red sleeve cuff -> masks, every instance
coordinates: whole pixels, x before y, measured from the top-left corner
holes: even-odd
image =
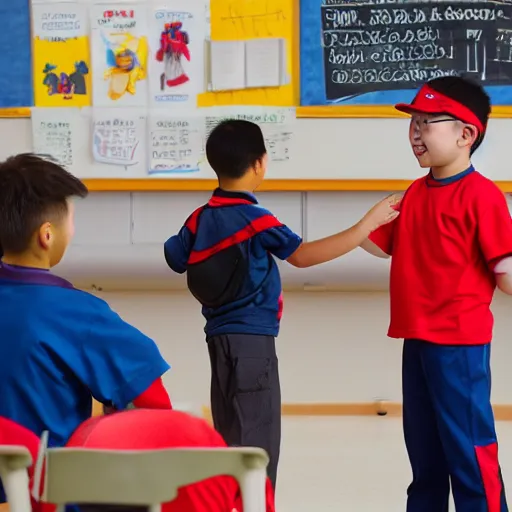
[[[392,223],[380,227],[369,235],[368,239],[388,255],[392,255],[393,236],[393,232]]]
[[[161,377],[151,384],[149,388],[147,389],[133,401],[134,406],[138,408],[155,409],[172,409],[170,398],[164,386]]]

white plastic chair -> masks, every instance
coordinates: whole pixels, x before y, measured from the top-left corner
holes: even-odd
[[[31,512],[31,505],[29,487],[28,469],[32,463],[32,458],[30,452],[26,447],[22,446],[0,445],[0,475],[9,506],[10,512]]]
[[[60,448],[46,449],[43,466],[39,457],[36,465],[33,488],[38,490],[42,469],[45,465],[44,485],[40,500],[58,505],[61,509],[67,504],[102,504],[136,506],[147,506],[151,512],[160,512],[161,504],[175,499],[179,488],[214,476],[229,475],[237,479],[241,488],[244,512],[266,512],[266,469],[269,459],[265,451],[260,448],[216,448],[208,449],[198,448],[133,451],[101,450],[82,448]],[[45,442],[40,444],[45,451]]]

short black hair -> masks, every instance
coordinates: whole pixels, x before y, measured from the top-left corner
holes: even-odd
[[[255,165],[257,161],[261,160],[266,153],[265,141],[260,127],[251,121],[228,119],[223,121],[214,128],[210,134],[206,143],[206,155],[210,165],[219,178],[236,179],[243,177],[249,168]]]
[[[434,79],[428,82],[428,85],[434,90],[454,100],[468,108],[480,121],[486,130],[491,110],[491,102],[489,96],[480,84],[466,77],[460,76],[446,76]],[[479,135],[471,149],[471,155],[480,146],[485,136],[485,131]]]
[[[67,213],[68,209],[67,199],[74,196],[79,197],[86,197],[88,193],[86,186],[78,179],[49,157],[36,155],[31,153],[26,153],[10,157],[0,164],[0,252],[20,253],[26,250],[35,231],[46,221],[52,219],[56,221]]]

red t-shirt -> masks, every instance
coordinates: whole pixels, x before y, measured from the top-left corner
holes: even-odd
[[[415,181],[408,189],[401,204],[399,217],[395,221],[380,228],[371,234],[370,240],[392,257],[390,282],[391,318],[388,336],[395,338],[414,338],[440,344],[454,344],[467,345],[489,343],[492,337],[493,319],[490,306],[496,285],[493,267],[501,259],[512,254],[512,220],[505,197],[493,182],[471,168],[457,175],[438,181],[430,175]]]

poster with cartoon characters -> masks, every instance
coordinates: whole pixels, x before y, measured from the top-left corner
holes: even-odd
[[[43,3],[35,2],[32,6],[33,38],[33,70],[35,105],[39,107],[84,107],[91,105],[91,85],[88,31],[88,17],[85,5],[77,3]]]
[[[150,102],[152,107],[165,108],[171,108],[185,111],[195,109],[197,105],[197,95],[204,92],[204,49],[207,30],[204,0],[175,0],[170,3],[172,7],[161,7],[156,3],[151,4],[149,26],[149,33],[151,53],[149,65],[150,83]]]
[[[91,46],[93,73],[93,106],[133,106],[142,107],[147,105],[148,94],[147,77],[148,48],[147,29],[147,8],[145,4],[122,4],[113,2],[112,4],[96,4],[91,7]]]

